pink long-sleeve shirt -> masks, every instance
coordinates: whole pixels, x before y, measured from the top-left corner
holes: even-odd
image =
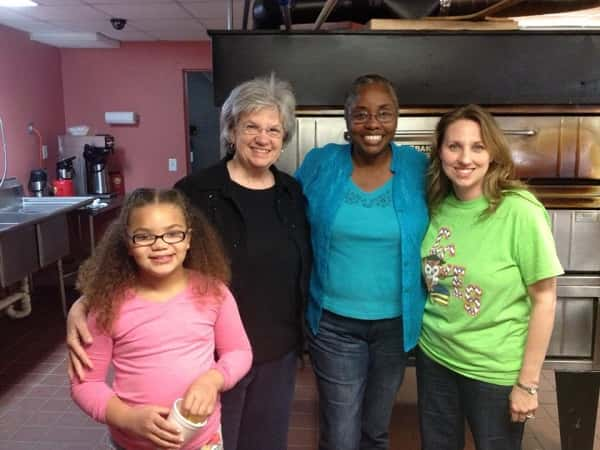
[[[94,419],[105,423],[107,403],[115,395],[129,406],[158,405],[170,408],[176,398],[182,397],[191,383],[203,373],[212,368],[218,370],[225,379],[224,390],[231,388],[248,372],[252,359],[251,347],[241,321],[235,300],[229,290],[221,285],[222,299],[217,299],[214,295],[197,293],[191,283],[186,289],[167,301],[159,303],[134,296],[124,302],[115,321],[110,336],[99,330],[91,313],[88,318],[88,325],[93,337],[93,344],[86,349],[95,368],[87,372],[84,382],[72,381],[72,397],[79,406]],[[112,438],[120,445],[128,449],[155,449],[150,441],[126,433],[114,427],[110,427]],[[220,402],[206,425],[184,448],[197,448],[204,443],[217,431],[220,424]],[[114,380],[111,388],[105,381],[111,361],[114,367]],[[215,362],[215,350],[218,358]]]

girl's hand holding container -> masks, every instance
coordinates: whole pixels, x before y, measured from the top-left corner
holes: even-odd
[[[223,375],[217,370],[211,369],[201,375],[190,385],[185,393],[180,406],[180,410],[183,416],[187,418],[192,417],[199,419],[191,422],[204,422],[213,413],[217,402],[219,393],[223,387],[224,381]]]
[[[154,444],[161,449],[179,449],[183,443],[183,439],[181,435],[182,427],[171,422],[165,418],[169,413],[169,409],[161,406],[148,405],[130,408],[129,407],[127,421],[127,431],[150,440]]]
[[[183,444],[187,442],[195,436],[195,434],[205,426],[207,422],[207,416],[203,416],[191,414],[190,413],[184,414],[182,407],[183,399],[179,398],[174,402],[167,419],[171,423],[177,426],[181,431],[179,435]]]
[[[215,406],[218,400],[218,394],[222,388],[224,383],[224,379],[220,372],[214,369],[211,369],[199,376],[188,388],[183,398],[176,399],[168,416],[167,421],[177,426],[181,431],[180,435],[182,444],[193,438],[195,434],[205,426],[210,415],[214,412]]]

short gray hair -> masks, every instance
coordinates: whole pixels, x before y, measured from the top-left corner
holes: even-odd
[[[359,92],[364,86],[376,84],[381,84],[387,88],[391,97],[395,104],[396,112],[399,107],[399,103],[395,88],[392,82],[383,76],[376,74],[365,74],[355,79],[346,95],[344,106],[344,116],[348,130],[350,130],[351,125],[350,116],[356,104],[359,94]]]
[[[295,97],[290,84],[272,74],[268,77],[261,77],[241,83],[232,90],[222,107],[220,118],[220,141],[222,155],[231,151],[230,135],[235,129],[241,115],[247,113],[255,112],[264,108],[276,108],[280,114],[284,133],[283,146],[287,145],[294,136],[296,125],[295,113],[296,103]]]

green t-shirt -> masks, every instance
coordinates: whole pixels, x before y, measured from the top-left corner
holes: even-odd
[[[461,201],[452,195],[446,198],[432,219],[421,248],[422,268],[428,291],[419,345],[426,354],[437,362],[466,377],[500,385],[514,385],[520,370],[526,341],[531,303],[526,287],[540,280],[556,276],[563,272],[557,256],[547,213],[542,205],[528,191],[506,191],[497,210],[489,216],[480,217],[489,204],[484,197],[471,201]]]

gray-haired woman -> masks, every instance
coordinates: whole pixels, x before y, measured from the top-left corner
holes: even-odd
[[[272,76],[247,81],[234,88],[222,107],[221,116],[221,146],[226,156],[216,165],[185,177],[175,186],[187,195],[192,204],[204,212],[220,233],[232,265],[232,291],[237,301],[242,319],[253,348],[254,360],[251,370],[234,388],[222,395],[223,445],[229,450],[279,450],[287,448],[287,434],[295,381],[297,355],[302,350],[302,323],[310,266],[310,248],[308,227],[305,216],[305,201],[298,183],[290,176],[277,170],[274,165],[295,130],[295,99],[289,84]],[[70,313],[67,341],[71,350],[73,369],[82,377],[81,363],[87,362],[79,337],[86,335],[79,313]]]

